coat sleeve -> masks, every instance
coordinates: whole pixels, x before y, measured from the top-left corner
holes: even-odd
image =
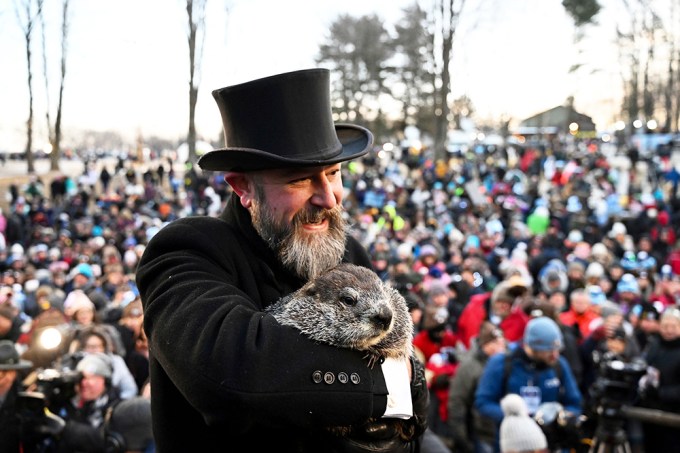
[[[477,381],[474,370],[478,370],[477,365],[470,360],[466,360],[461,363],[455,375],[453,376],[449,390],[448,409],[449,418],[448,423],[451,428],[453,437],[456,442],[463,444],[472,442],[468,435],[468,422],[471,416],[470,411],[473,405]]]
[[[485,367],[476,390],[475,397],[475,406],[478,410],[479,414],[492,420],[497,423],[501,422],[503,418],[503,413],[500,405],[500,401],[504,393],[502,376],[505,356],[504,354],[497,354],[489,359]]]
[[[290,289],[267,263],[252,252],[252,247],[219,219],[193,219],[187,218],[170,223],[158,232],[149,243],[137,269],[137,282],[144,307],[144,327],[149,340],[153,386],[155,376],[162,376],[162,384],[151,392],[168,392],[185,401],[200,414],[207,426],[225,426],[225,433],[246,431],[254,424],[303,427],[362,423],[371,417],[379,417],[384,413],[387,401],[387,388],[380,367],[369,367],[361,352],[318,344],[306,338],[293,328],[280,325],[272,316],[263,312],[263,307]],[[173,409],[158,402],[155,407],[162,411]]]
[[[565,388],[561,403],[566,410],[576,415],[580,415],[582,411],[582,396],[568,362],[564,357],[560,357],[560,365],[562,368],[562,378],[564,382],[563,384]]]

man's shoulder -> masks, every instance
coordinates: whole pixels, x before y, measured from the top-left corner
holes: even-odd
[[[486,363],[485,368],[496,368],[504,366],[507,360],[512,361],[513,358],[511,354],[507,353],[499,353],[493,355],[489,357]]]
[[[188,216],[173,220],[162,227],[156,234],[157,236],[161,237],[169,235],[185,234],[192,230],[197,231],[213,231],[216,229],[223,229],[227,231],[229,227],[227,222],[220,218],[207,216]]]

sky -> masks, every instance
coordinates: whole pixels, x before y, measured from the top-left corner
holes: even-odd
[[[575,108],[594,118],[599,129],[605,129],[616,121],[620,81],[606,26],[592,32],[593,36],[578,48],[574,43],[574,26],[558,0],[468,0],[455,39],[453,62],[453,93],[456,98],[464,94],[471,98],[479,117],[497,119],[501,116],[522,119],[564,103],[568,96],[576,96]],[[176,140],[186,136],[188,120],[188,47],[186,41],[186,14],[184,0],[70,0],[70,25],[63,113],[63,130],[115,130],[132,141],[139,134]],[[341,14],[378,14],[389,28],[401,17],[401,10],[416,0],[208,0],[205,43],[196,120],[197,134],[209,138],[219,137],[222,132],[219,114],[210,93],[214,89],[272,74],[317,66],[314,59],[331,23]],[[24,0],[0,0],[0,61],[7,62],[0,73],[0,151],[20,151],[25,147],[29,100],[25,44],[14,6]],[[51,75],[50,104],[55,105],[58,77],[60,1],[45,0],[48,43],[48,67]],[[34,48],[35,146],[45,143],[45,112],[46,100],[40,48]],[[601,69],[593,75],[567,73],[570,67],[585,58]],[[431,0],[419,0],[422,6],[428,6]]]

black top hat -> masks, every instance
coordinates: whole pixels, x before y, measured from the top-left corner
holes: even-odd
[[[372,145],[373,136],[366,128],[348,124],[334,124],[331,116],[329,71],[325,69],[309,69],[280,74],[212,91],[222,117],[226,147],[206,153],[199,159],[198,164],[203,170],[228,171],[248,171],[264,169],[330,165],[364,155]]]
[[[13,370],[25,370],[34,367],[31,361],[21,360],[13,342],[9,340],[0,340],[0,371]]]

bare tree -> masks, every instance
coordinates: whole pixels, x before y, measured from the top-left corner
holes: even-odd
[[[23,32],[26,48],[27,76],[27,80],[29,95],[29,115],[27,121],[27,139],[25,151],[25,155],[27,163],[27,172],[30,174],[35,172],[32,150],[33,144],[33,117],[34,113],[33,108],[34,101],[33,88],[32,49],[31,49],[33,30],[36,23],[41,18],[42,14],[43,0],[24,0],[20,3],[15,3],[15,9],[18,21]]]
[[[59,170],[59,162],[61,155],[61,144],[62,132],[61,128],[64,85],[65,81],[66,71],[67,40],[69,27],[68,12],[69,0],[62,0],[61,49],[60,72],[60,76],[58,96],[56,111],[56,118],[54,126],[52,126],[50,112],[51,108],[50,97],[50,88],[48,72],[48,63],[46,47],[47,36],[45,30],[45,19],[41,20],[42,40],[43,72],[44,76],[46,99],[46,116],[48,137],[51,148],[50,159],[50,168],[53,172]]]
[[[680,93],[677,88],[680,83],[678,73],[680,70],[680,27],[678,26],[680,15],[680,0],[672,0],[669,5],[668,20],[664,35],[664,40],[668,50],[668,61],[666,69],[667,77],[667,82],[663,89],[662,95],[665,112],[665,118],[663,122],[663,129],[668,132],[680,130]]]
[[[451,79],[450,64],[452,57],[453,42],[458,23],[466,0],[435,0],[435,15],[438,28],[435,38],[439,40],[439,56],[436,60],[438,64],[436,71],[435,118],[435,135],[434,140],[435,156],[442,159],[446,158],[446,142],[450,117],[449,96],[451,92]]]
[[[186,8],[188,16],[188,37],[190,68],[189,91],[189,127],[187,137],[187,143],[189,151],[189,162],[194,162],[196,158],[196,141],[195,112],[200,82],[200,74],[205,34],[205,11],[207,0],[187,0],[186,4]]]
[[[57,104],[57,112],[54,130],[54,136],[49,139],[52,145],[51,162],[51,170],[59,170],[59,160],[61,156],[61,147],[62,129],[61,131],[62,116],[63,96],[66,73],[67,40],[69,27],[68,12],[69,0],[62,0],[62,16],[61,39],[60,83],[59,88],[59,92]]]

